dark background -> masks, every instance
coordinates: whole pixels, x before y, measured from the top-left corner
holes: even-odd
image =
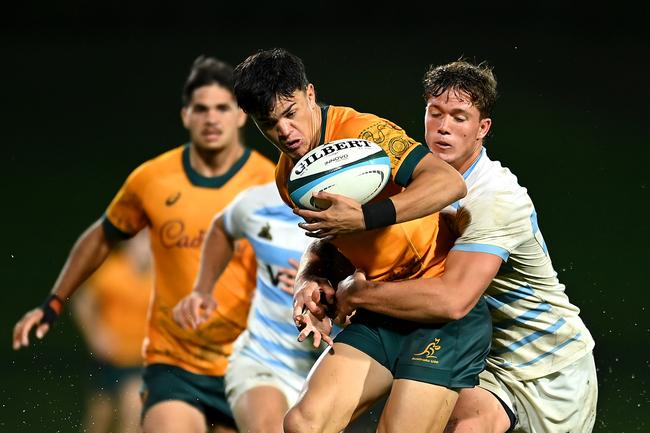
[[[200,54],[214,55],[235,64],[257,49],[282,45],[302,57],[321,101],[369,111],[394,120],[418,140],[423,138],[423,105],[420,81],[427,66],[463,57],[491,63],[499,81],[500,97],[494,116],[493,134],[486,146],[491,156],[509,166],[532,196],[557,270],[595,338],[600,394],[595,432],[650,432],[650,373],[647,266],[650,142],[649,117],[647,7],[618,2],[611,10],[590,4],[547,2],[442,5],[401,1],[393,4],[302,2],[221,4],[217,3],[140,3],[114,2],[100,6],[74,1],[43,4],[22,3],[3,7],[0,32],[2,115],[0,174],[1,244],[0,343],[0,432],[77,432],[83,409],[81,394],[88,379],[85,371],[86,349],[68,314],[45,339],[18,353],[10,351],[11,328],[20,315],[43,300],[79,233],[99,217],[129,172],[143,161],[184,142],[187,137],[179,118],[181,88],[192,61]],[[246,130],[246,143],[274,159],[277,154],[249,123]]]

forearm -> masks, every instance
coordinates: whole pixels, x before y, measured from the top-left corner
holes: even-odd
[[[298,287],[301,285],[318,277],[322,277],[324,272],[323,257],[326,242],[319,240],[315,240],[308,245],[301,258],[295,279],[295,286]]]
[[[202,250],[199,272],[196,279],[193,290],[203,294],[207,294],[211,293],[217,280],[221,275],[228,264],[234,253],[234,240],[226,233],[221,218],[214,220],[206,237]]]
[[[391,198],[395,207],[397,223],[416,219],[439,211],[466,195],[466,186],[462,177],[453,167],[431,155],[427,155],[418,165],[412,176],[412,180],[404,190]]]
[[[444,274],[439,277],[408,280],[397,282],[368,282],[357,284],[348,294],[352,308],[365,308],[371,311],[403,319],[422,322],[439,322],[459,319],[465,316],[476,304],[500,268],[502,261],[499,256],[486,253],[451,251],[447,257]]]
[[[72,295],[104,261],[108,255],[114,243],[107,238],[100,220],[89,227],[79,238],[71,250],[67,259],[50,293],[57,295],[62,300],[68,300]]]
[[[305,312],[305,308],[321,320],[328,314],[334,313],[333,306],[335,299],[335,286],[341,278],[342,273],[347,272],[349,263],[341,254],[335,246],[329,242],[318,239],[312,242],[303,254],[296,276],[293,297],[293,317],[297,325],[302,320],[301,315]]]
[[[457,319],[460,314],[464,315],[460,303],[454,300],[454,290],[446,286],[444,280],[440,278],[411,280],[396,282],[368,282],[362,289],[356,290],[354,294],[350,294],[350,304],[357,308],[361,308],[381,314],[406,320],[428,323],[443,322]]]
[[[316,240],[311,243],[303,254],[296,277],[296,285],[319,278],[324,278],[335,284],[342,279],[354,272],[354,266],[340,252],[333,244],[327,241],[320,240]]]

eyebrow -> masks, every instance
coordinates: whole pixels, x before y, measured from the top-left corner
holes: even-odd
[[[461,108],[456,108],[451,110],[450,109],[450,114],[464,114],[468,115],[470,114],[469,111],[466,110]],[[436,104],[432,104],[427,107],[429,108],[434,108],[438,110],[441,110],[441,106]]]
[[[276,118],[272,116],[266,116],[259,118],[259,122],[266,123],[273,122],[277,122]],[[279,118],[284,116],[295,107],[295,102],[293,102],[280,114]]]
[[[286,115],[287,113],[293,109],[296,103],[294,102],[293,102],[281,113],[281,117]]]

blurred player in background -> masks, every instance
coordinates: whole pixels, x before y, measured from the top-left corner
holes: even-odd
[[[406,279],[440,275],[446,254],[452,242],[451,236],[439,222],[438,211],[464,196],[465,186],[461,176],[443,161],[430,154],[428,149],[410,138],[400,127],[373,114],[360,113],[348,107],[320,106],[316,104],[314,87],[307,79],[301,59],[284,50],[274,49],[255,53],[235,68],[235,92],[240,105],[255,121],[260,130],[282,153],[276,171],[276,183],[281,196],[290,207],[295,207],[287,193],[287,178],[296,161],[316,146],[341,138],[364,138],[381,145],[391,160],[391,180],[375,201],[362,205],[346,197],[320,192],[314,196],[332,203],[325,211],[295,210],[309,222],[299,224],[318,240],[310,244],[302,259],[294,296],[294,321],[303,328],[300,339],[313,331],[315,335],[329,333],[329,318],[302,313],[305,305],[319,300],[322,286],[329,287],[359,267],[374,280]],[[296,405],[291,408],[284,419],[284,432],[340,432],[354,418],[386,394],[390,393],[379,422],[378,431],[442,432],[458,396],[457,389],[472,387],[478,383],[478,373],[484,369],[491,331],[489,312],[484,301],[478,301],[474,309],[462,319],[441,325],[410,322],[358,310],[350,325],[337,335],[332,349],[319,358]]]
[[[153,285],[153,275],[147,230],[143,230],[114,250],[73,299],[74,317],[84,337],[92,356],[89,372],[90,388],[86,397],[86,409],[82,431],[88,433],[106,433],[113,431],[128,433],[140,431],[140,416],[141,408],[140,393],[143,360],[142,355],[142,345],[145,333],[150,295]]]
[[[216,286],[215,295],[218,306],[209,319],[196,332],[183,329],[172,319],[172,307],[190,291],[199,266],[200,249],[213,217],[241,191],[250,186],[269,182],[273,177],[273,164],[258,153],[244,146],[239,137],[247,116],[240,110],[232,91],[232,67],[216,59],[200,57],[194,63],[184,87],[181,118],[190,136],[190,142],[165,153],[143,164],[131,173],[103,216],[80,236],[49,296],[42,305],[26,313],[14,328],[13,348],[27,347],[30,330],[36,326],[36,337],[42,338],[76,289],[99,267],[119,240],[127,239],[149,226],[155,273],[155,283],[144,350],[145,358],[142,425],[145,433],[186,432],[204,433],[208,425],[217,431],[234,429],[234,421],[225,397],[223,379],[233,342],[245,327],[255,281],[255,258],[249,243],[242,241],[236,245],[233,257]]]
[[[249,239],[257,257],[257,285],[246,330],[238,339],[226,373],[226,393],[240,431],[250,433],[283,433],[282,423],[285,413],[296,401],[311,368],[325,346],[317,336],[311,347],[296,340],[296,330],[292,316],[294,280],[299,261],[310,240],[297,225],[302,220],[282,201],[274,182],[250,188],[238,196],[213,223],[204,243],[200,270],[193,291],[180,301],[174,309],[174,318],[185,328],[196,329],[216,306],[210,291],[230,258],[234,242],[238,239]],[[368,417],[363,417],[351,428],[347,428],[345,432],[360,431],[364,428],[374,432],[373,424]]]
[[[497,82],[489,66],[459,61],[430,68],[424,77],[425,117],[425,134],[429,149],[464,175],[468,189],[468,195],[441,212],[459,236],[448,256],[444,275],[437,278],[396,282],[368,282],[360,271],[339,286],[336,295],[339,314],[346,315],[358,307],[393,316],[418,320],[446,320],[463,315],[484,293],[492,315],[494,333],[486,370],[480,374],[480,386],[462,390],[446,431],[460,433],[474,432],[501,433],[508,431],[532,433],[552,433],[557,432],[590,433],[594,425],[597,401],[597,378],[593,355],[594,340],[579,315],[579,308],[571,303],[553,267],[548,250],[537,221],[537,213],[526,189],[520,186],[516,177],[498,162],[490,160],[482,144],[492,125],[491,113],[497,94]]]
[[[287,410],[296,400],[311,367],[321,352],[320,341],[314,341],[314,348],[297,342],[292,315],[293,278],[300,259],[310,240],[297,225],[302,219],[294,214],[282,201],[273,182],[265,185],[250,188],[239,195],[213,223],[203,248],[200,271],[192,293],[183,298],[174,309],[174,318],[186,329],[196,329],[216,306],[210,291],[231,257],[234,243],[239,239],[249,239],[257,256],[257,285],[246,330],[238,339],[226,373],[226,391],[239,431],[253,433],[271,432],[282,433],[282,420]]]

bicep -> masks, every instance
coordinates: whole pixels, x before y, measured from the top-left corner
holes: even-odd
[[[462,179],[461,175],[450,165],[444,161],[430,153],[427,153],[421,157],[417,164],[412,171],[411,182],[424,174],[427,174],[437,176],[447,176],[455,180]]]
[[[455,287],[457,293],[462,294],[463,299],[473,306],[497,274],[503,261],[499,256],[492,254],[480,252],[473,252],[452,250],[448,255],[445,265],[445,270],[443,278],[447,283],[448,286]]]

